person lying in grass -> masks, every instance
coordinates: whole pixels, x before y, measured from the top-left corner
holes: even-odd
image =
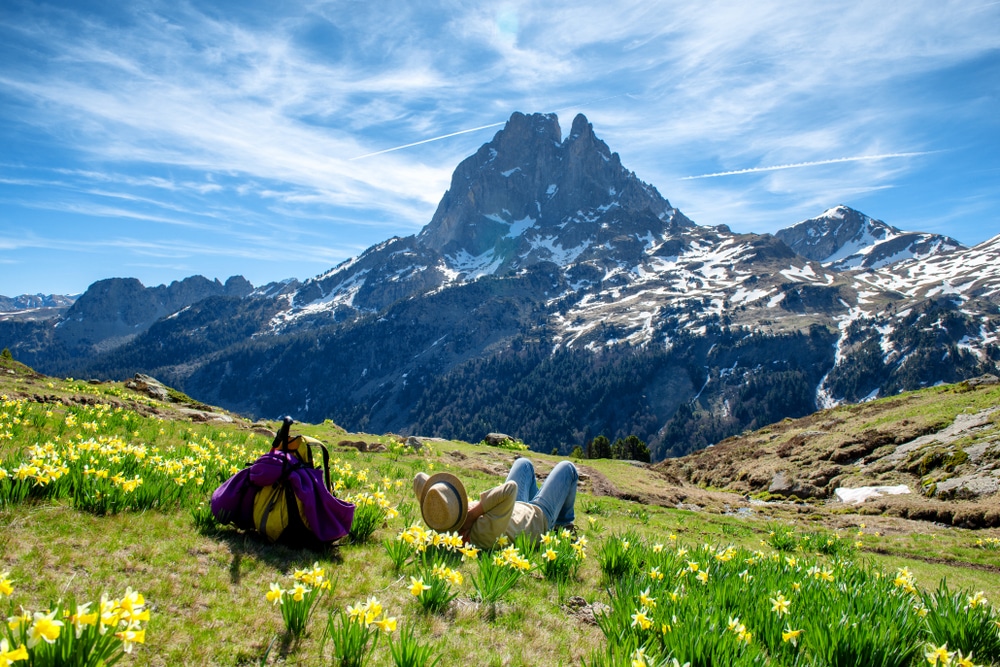
[[[575,518],[575,500],[579,476],[575,466],[570,461],[560,461],[553,469],[539,490],[533,464],[528,458],[522,457],[515,460],[505,482],[481,493],[479,500],[470,503],[463,483],[452,473],[440,472],[430,476],[422,472],[415,476],[413,484],[423,519],[428,527],[438,532],[458,532],[464,540],[482,549],[491,549],[501,535],[505,535],[512,541],[521,533],[537,541],[551,529],[572,525]]]

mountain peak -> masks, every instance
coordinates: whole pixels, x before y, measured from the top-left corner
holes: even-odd
[[[419,245],[443,254],[451,270],[494,273],[518,269],[540,262],[551,261],[563,264],[576,260],[588,249],[619,235],[662,238],[671,224],[690,224],[657,191],[622,166],[618,155],[593,133],[593,127],[583,114],[575,116],[569,135],[563,141],[556,114],[524,114],[516,111],[493,139],[456,167],[451,183],[430,223],[417,235]]]
[[[570,138],[574,138],[585,135],[593,134],[593,127],[584,114],[579,113],[574,119],[571,129]]]
[[[949,252],[963,247],[958,241],[942,235],[917,232],[906,232],[845,205],[837,205],[818,216],[778,231],[775,235],[800,255],[838,270],[879,268],[905,259],[926,257],[936,254]]]

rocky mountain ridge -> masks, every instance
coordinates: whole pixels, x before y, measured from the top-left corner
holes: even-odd
[[[75,301],[79,295],[61,295],[51,294],[47,295],[39,293],[37,294],[25,294],[14,297],[0,296],[0,321],[12,320],[17,321],[31,321],[51,319],[62,315]]]
[[[563,139],[556,116],[514,114],[503,130],[460,165],[431,222],[417,235],[386,240],[314,279],[224,290],[162,316],[147,304],[140,318],[108,302],[81,297],[74,315],[31,329],[2,329],[16,356],[45,372],[113,378],[146,371],[199,399],[253,415],[290,414],[310,422],[331,418],[353,430],[412,432],[477,441],[486,431],[505,430],[542,449],[564,451],[601,432],[613,439],[634,433],[649,442],[656,458],[697,449],[739,431],[832,405],[997,371],[1000,289],[992,241],[967,250],[944,237],[933,239],[903,233],[844,206],[771,237],[696,225],[620,162],[581,114]],[[842,261],[857,255],[859,269]],[[905,254],[893,249],[904,238]]]
[[[0,315],[19,311],[44,308],[55,308],[70,307],[77,297],[72,295],[58,295],[52,294],[46,295],[40,294],[25,294],[14,297],[0,296]]]
[[[881,221],[873,219],[846,206],[840,205],[826,211],[821,215],[778,231],[775,235],[801,256],[837,270],[862,269],[877,269],[908,259],[923,259],[965,248],[959,242],[947,236],[917,232],[904,232]]]

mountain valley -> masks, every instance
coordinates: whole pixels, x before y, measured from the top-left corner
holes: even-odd
[[[613,438],[634,434],[649,444],[654,461],[694,451],[736,434],[829,407],[999,372],[1000,278],[996,270],[1000,238],[969,248],[945,236],[902,231],[842,205],[768,236],[697,225],[624,166],[581,114],[564,139],[555,115],[515,113],[500,133],[458,166],[432,220],[416,235],[389,239],[317,277],[254,287],[238,276],[221,283],[198,277],[154,289],[121,277],[99,282],[49,319],[0,318],[0,340],[16,358],[48,374],[116,380],[147,372],[203,401],[255,417],[288,414],[305,421],[333,420],[353,431],[412,433],[477,441],[490,431],[507,432],[540,451],[565,453],[600,434]]]

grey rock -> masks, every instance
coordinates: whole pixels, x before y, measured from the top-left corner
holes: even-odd
[[[796,480],[791,474],[786,471],[779,471],[773,476],[772,481],[768,489],[769,493],[786,497],[795,496],[803,499],[821,497],[826,495],[821,489],[812,484]]]
[[[164,402],[169,400],[169,395],[166,387],[153,377],[140,373],[136,373],[133,379],[125,383],[125,387],[147,395],[150,397]]]
[[[225,414],[188,408],[180,408],[177,412],[181,415],[189,419],[194,422],[206,422],[233,423],[234,419],[230,416]]]
[[[995,375],[988,373],[977,377],[968,379],[963,383],[971,387],[993,385],[1000,383],[1000,379]]]
[[[570,596],[562,608],[567,615],[574,617],[583,622],[590,625],[597,625],[597,621],[596,616],[608,613],[610,609],[608,605],[598,601],[588,605],[585,599],[579,596]]]
[[[994,494],[1000,491],[1000,485],[995,477],[979,475],[966,475],[947,479],[937,484],[934,496],[941,499],[974,500],[984,496]]]
[[[369,445],[364,441],[358,441],[342,440],[337,443],[339,447],[349,448],[353,448],[360,452],[365,452],[369,451]]]
[[[512,436],[502,433],[489,433],[485,436],[484,440],[487,445],[495,447],[502,445],[504,441],[513,440]]]

